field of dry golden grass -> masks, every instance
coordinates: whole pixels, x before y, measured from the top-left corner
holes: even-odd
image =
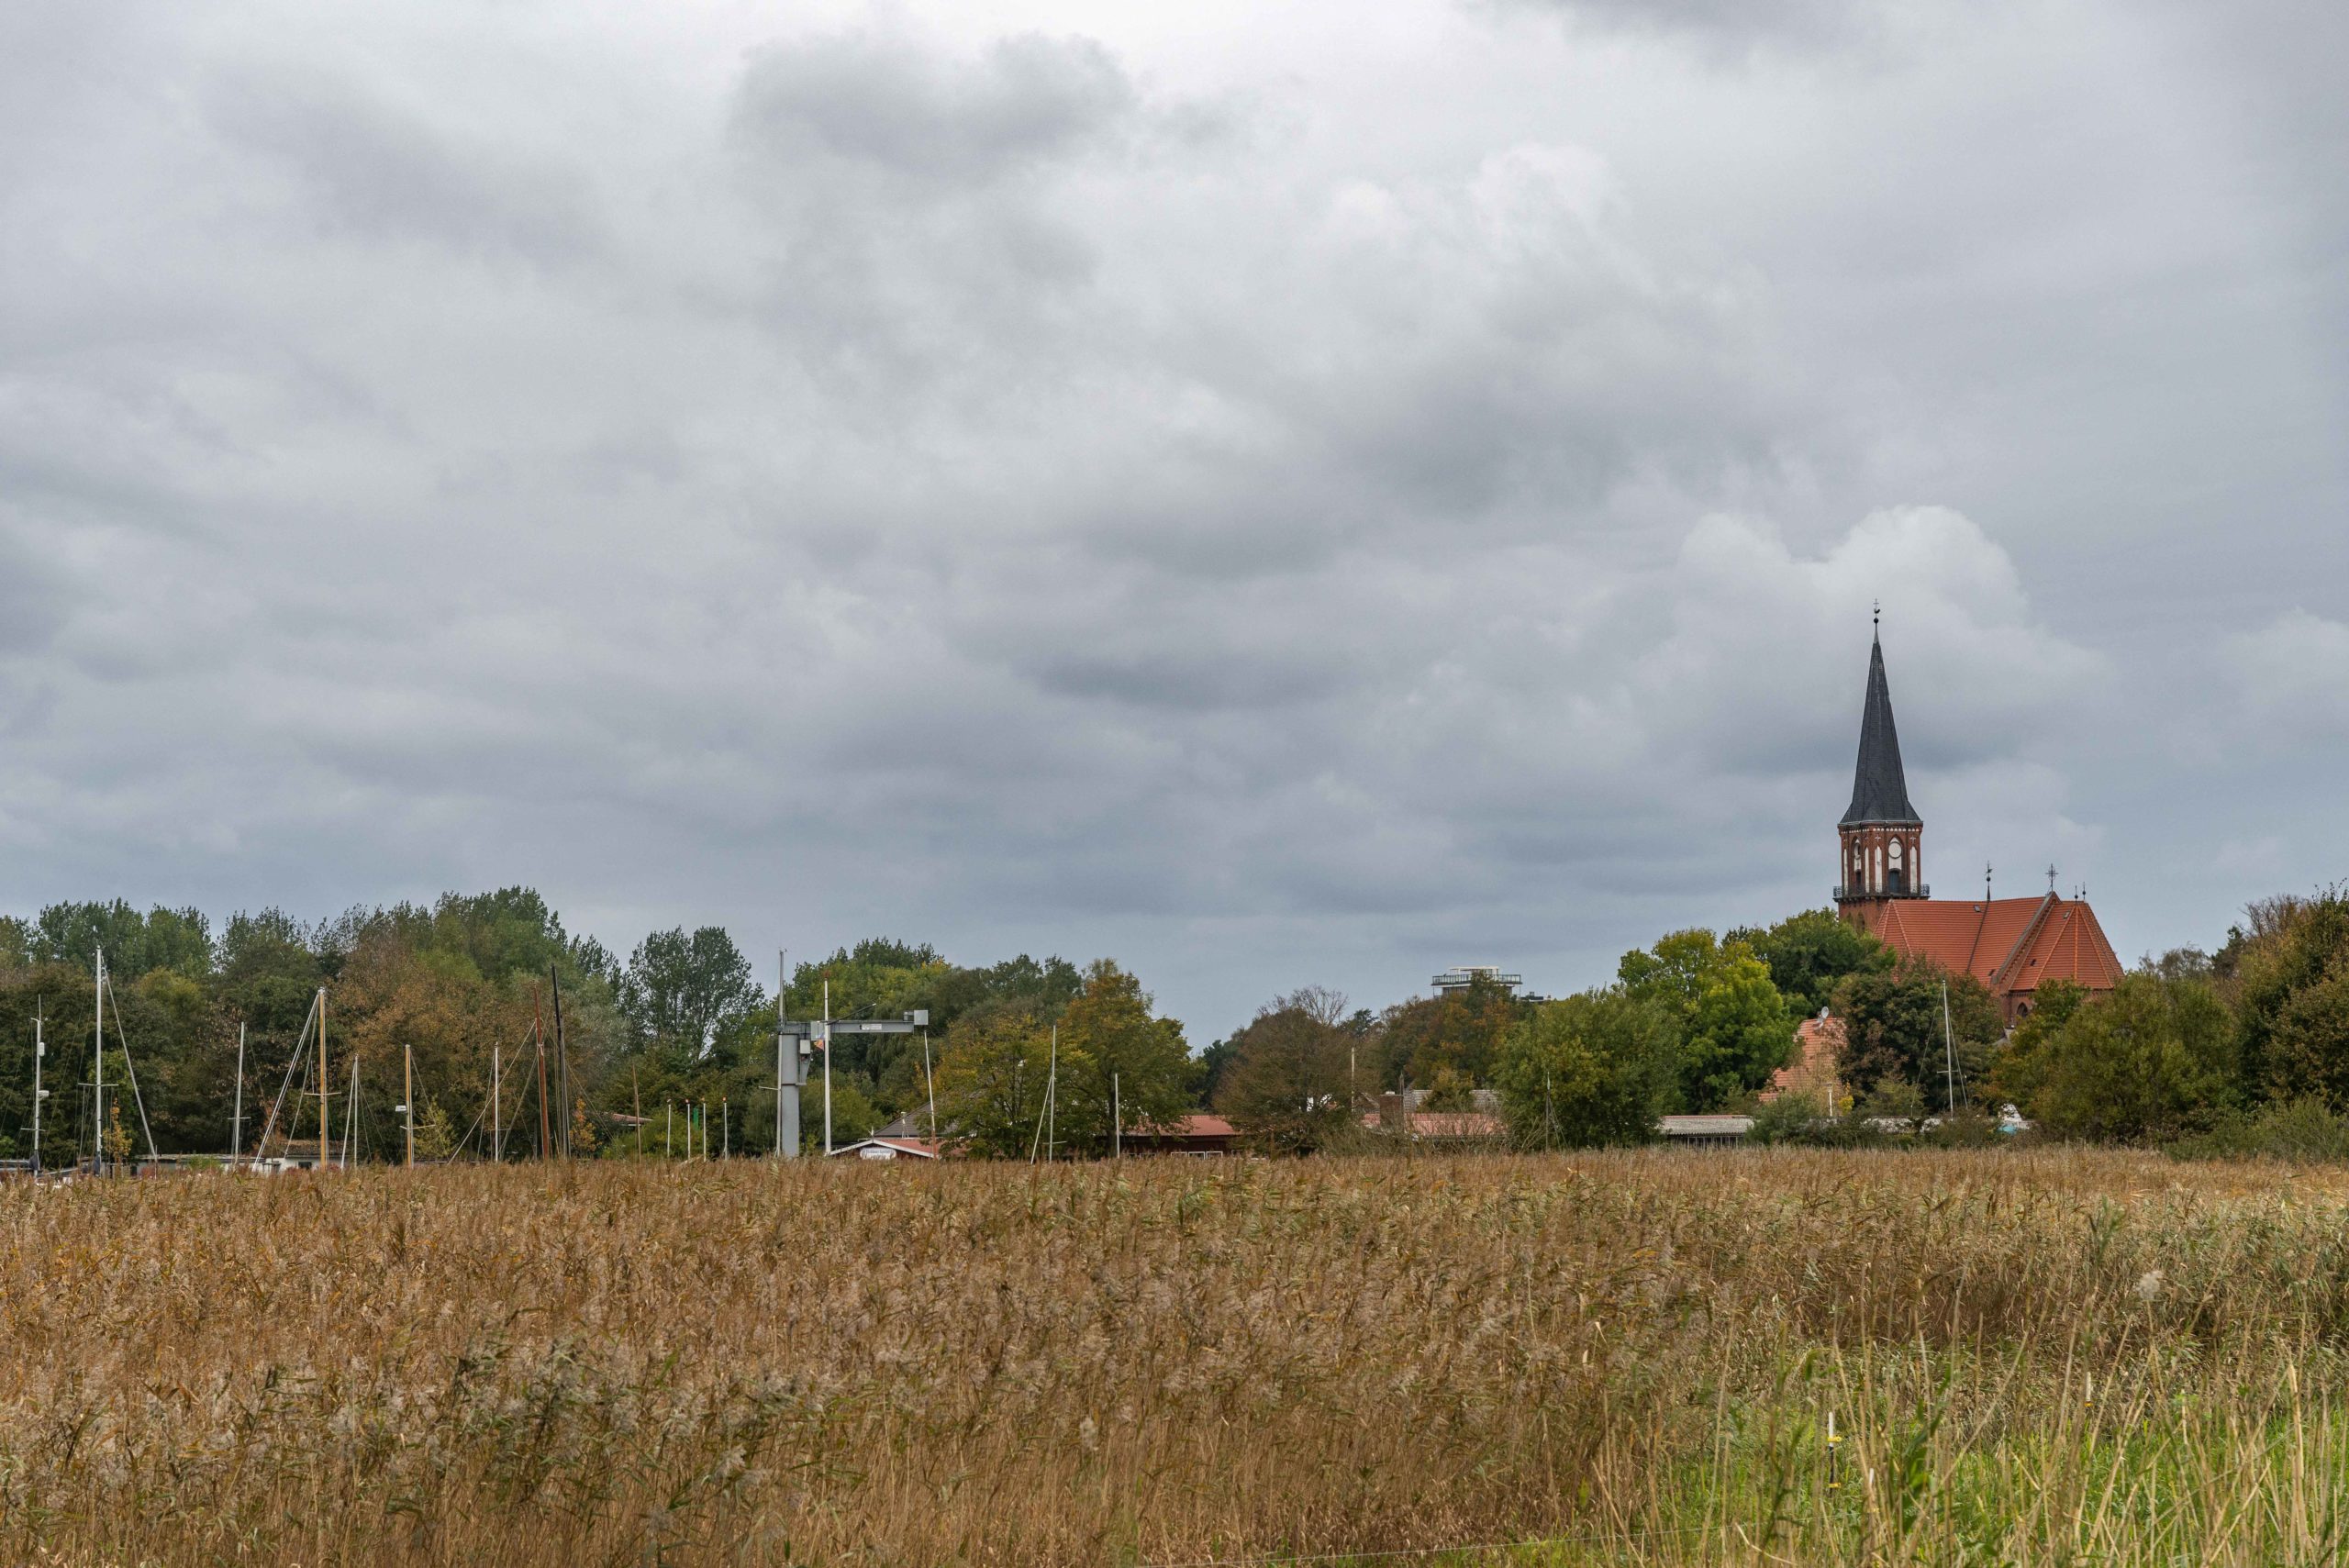
[[[584,1165],[251,1179],[221,1174],[0,1192],[0,1559],[67,1562],[1140,1564],[1222,1562],[1543,1540],[1449,1560],[1522,1562],[2328,1563],[2343,1557],[2349,1440],[2342,1417],[2349,1310],[2349,1178],[2085,1151],[1852,1154],[1758,1151],[1289,1162],[1141,1161],[1098,1166]]]

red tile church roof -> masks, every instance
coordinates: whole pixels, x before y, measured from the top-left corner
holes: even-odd
[[[1953,972],[1971,973],[2001,999],[2030,995],[2045,980],[2065,980],[2096,991],[2111,988],[2124,971],[2087,903],[2050,894],[2042,896],[1979,901],[1901,899],[1886,900],[1874,924],[1875,933],[1900,954],[1926,956]]]

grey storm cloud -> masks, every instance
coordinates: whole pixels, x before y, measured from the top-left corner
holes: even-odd
[[[745,72],[736,108],[740,133],[763,155],[792,164],[834,160],[863,175],[883,174],[960,187],[995,182],[1097,150],[1130,120],[1140,100],[1118,58],[1095,39],[1029,34],[999,39],[972,61],[949,61],[912,39],[856,31],[760,50]]]
[[[2343,874],[2345,650],[2342,108],[2324,72],[2349,23],[2304,0],[2246,6],[1423,0],[1232,6],[1170,28],[1092,7],[657,8],[124,0],[0,17],[0,907],[92,895],[322,914],[351,903],[527,881],[616,948],[674,922],[721,921],[754,953],[899,933],[976,960],[1027,950],[1125,958],[1204,1040],[1302,983],[1391,1001],[1454,961],[1503,961],[1553,990],[1604,979],[1618,951],[1677,926],[1762,919],[1820,902],[1852,755],[1871,602],[1879,598],[1903,736],[1941,874],[2060,862],[2128,951],[2217,937],[2243,899]]]

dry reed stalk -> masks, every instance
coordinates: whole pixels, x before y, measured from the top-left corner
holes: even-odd
[[[2088,1153],[1651,1152],[1535,1158],[941,1168],[587,1166],[365,1173],[347,1179],[206,1177],[0,1192],[0,1547],[12,1561],[534,1564],[581,1562],[1152,1562],[1562,1537],[1522,1562],[2135,1562],[2140,1549],[2248,1565],[2335,1544],[2349,1447],[2339,1402],[2349,1279],[2341,1178]],[[1831,1472],[1820,1433],[1831,1409],[1845,1440]]]

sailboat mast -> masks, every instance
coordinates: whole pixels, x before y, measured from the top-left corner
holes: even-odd
[[[318,1019],[317,1055],[319,1086],[320,1110],[318,1169],[323,1172],[328,1168],[328,1084],[330,1080],[328,1074],[327,1015],[326,989],[322,984],[317,992]]]
[[[36,1178],[40,1173],[41,1103],[47,1093],[42,1087],[42,1060],[45,1053],[42,1018],[37,1014],[31,1138],[31,1170]]]
[[[1944,1018],[1946,1091],[1946,1114],[1954,1117],[1957,1108],[1954,1087],[1954,1042],[1946,981],[1942,984],[1942,1001]]]
[[[241,1021],[239,1025],[232,1116],[232,1149],[231,1170],[237,1169],[241,1161],[242,1084],[246,1047],[247,1026]]]
[[[555,1021],[557,1053],[557,1075],[562,1098],[561,1136],[560,1140],[563,1158],[570,1158],[572,1151],[573,1099],[568,1073],[567,1044],[561,997],[559,974],[554,965],[550,963],[550,982]]]
[[[105,970],[103,950],[101,946],[95,951],[94,990],[95,1013],[95,1168],[103,1173],[105,1150],[105,1090],[103,1051],[103,1035]]]

